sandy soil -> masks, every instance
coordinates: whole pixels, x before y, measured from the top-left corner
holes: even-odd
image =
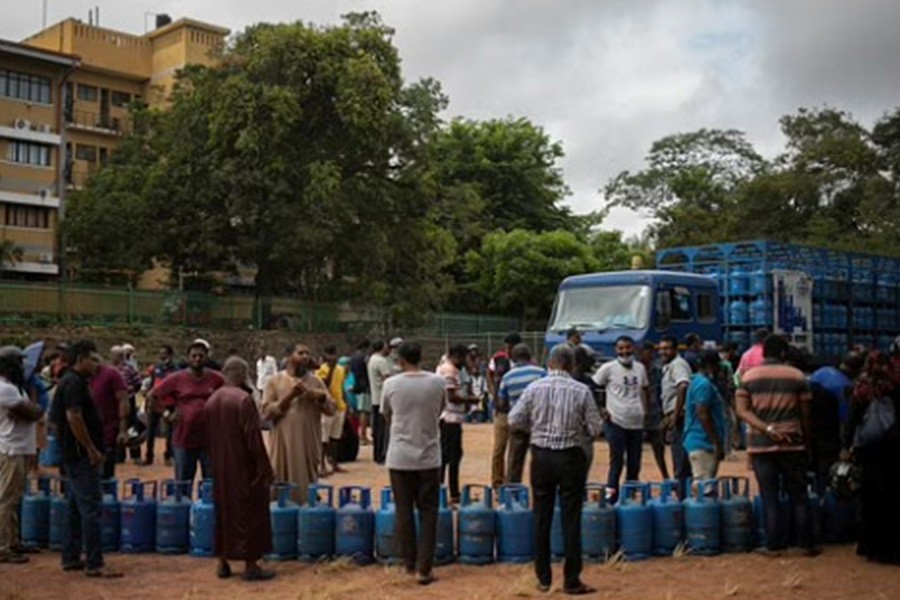
[[[25,566],[0,565],[0,600],[31,599],[183,598],[192,600],[234,598],[288,598],[302,600],[352,598],[466,598],[537,597],[531,565],[447,566],[437,568],[438,582],[426,589],[418,586],[395,569],[380,566],[356,567],[341,563],[308,566],[297,562],[271,563],[279,577],[270,582],[251,584],[238,579],[218,580],[214,574],[216,561],[185,556],[135,555],[110,554],[107,563],[126,574],[122,580],[99,581],[60,571],[58,553],[44,551]],[[821,557],[772,559],[753,554],[729,555],[707,558],[687,556],[654,559],[641,562],[586,566],[583,579],[600,590],[592,597],[668,600],[742,598],[839,600],[851,598],[900,599],[900,569],[867,563],[855,556],[852,546],[828,546]],[[489,458],[492,435],[490,425],[467,425],[465,429],[465,456],[462,466],[462,480],[471,483],[487,483],[490,472]],[[354,483],[379,487],[387,483],[386,471],[371,462],[371,449],[363,447],[360,460],[349,465],[350,473],[330,477],[327,482],[337,486]],[[137,475],[144,479],[160,479],[171,476],[171,469],[162,466],[140,467],[119,465],[119,479]],[[604,480],[607,462],[606,445],[598,442],[591,477],[594,482]],[[746,459],[740,455],[724,464],[723,474],[746,475]],[[659,475],[649,452],[645,447],[643,478],[654,481]],[[556,565],[554,595],[560,594],[561,567]]]

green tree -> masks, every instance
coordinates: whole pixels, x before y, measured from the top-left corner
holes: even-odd
[[[474,281],[477,291],[490,301],[488,308],[495,311],[520,315],[523,320],[543,319],[549,315],[557,287],[563,278],[570,275],[596,271],[599,265],[590,245],[578,239],[573,233],[563,230],[536,232],[520,229],[507,232],[492,232],[484,238],[480,251],[468,251],[467,256],[467,270]]]

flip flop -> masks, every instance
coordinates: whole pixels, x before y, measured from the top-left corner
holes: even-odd
[[[273,579],[276,575],[275,571],[260,569],[242,573],[242,579],[245,581],[262,581],[269,580]]]
[[[546,593],[549,592],[551,586],[548,584],[538,583],[536,586],[537,590],[542,593]]]
[[[224,565],[220,563],[217,569],[217,577],[222,579],[231,577],[232,573],[230,565],[226,563]]]
[[[432,573],[425,575],[418,575],[417,579],[417,583],[424,586],[432,583],[438,580]]]
[[[121,578],[125,575],[123,573],[112,571],[108,571],[102,567],[97,569],[85,569],[84,573],[86,577],[93,578],[103,578],[108,579]]]

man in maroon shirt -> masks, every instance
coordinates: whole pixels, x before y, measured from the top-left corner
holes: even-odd
[[[150,399],[172,396],[175,400],[175,410],[171,419],[175,424],[172,441],[175,464],[175,480],[193,482],[196,472],[197,462],[200,462],[203,478],[212,478],[211,466],[206,449],[206,438],[204,412],[206,402],[215,390],[223,385],[224,379],[219,372],[205,367],[208,357],[208,351],[205,345],[195,342],[188,349],[188,368],[171,374],[156,387],[149,392]]]
[[[127,422],[130,411],[128,400],[129,392],[123,377],[115,367],[108,364],[101,364],[90,381],[91,395],[99,413],[103,427],[103,436],[105,459],[103,466],[103,479],[110,479],[114,477],[119,444],[123,444],[127,438]]]

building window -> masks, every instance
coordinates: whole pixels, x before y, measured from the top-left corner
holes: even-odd
[[[5,222],[6,226],[29,228],[48,229],[50,226],[49,209],[45,208],[10,204],[6,204],[6,211]]]
[[[51,147],[46,145],[19,141],[12,141],[8,147],[8,160],[15,163],[26,164],[40,166],[50,166],[51,163],[50,154]]]
[[[98,99],[98,87],[86,85],[78,83],[77,88],[77,99],[85,101],[96,102]]]
[[[118,107],[127,107],[131,100],[131,96],[128,92],[112,91],[111,94],[111,105]]]
[[[79,144],[76,147],[76,159],[94,163],[97,161],[97,150],[96,146]]]
[[[0,69],[0,96],[31,102],[47,104],[51,104],[51,79],[44,77],[36,76],[9,70]]]

